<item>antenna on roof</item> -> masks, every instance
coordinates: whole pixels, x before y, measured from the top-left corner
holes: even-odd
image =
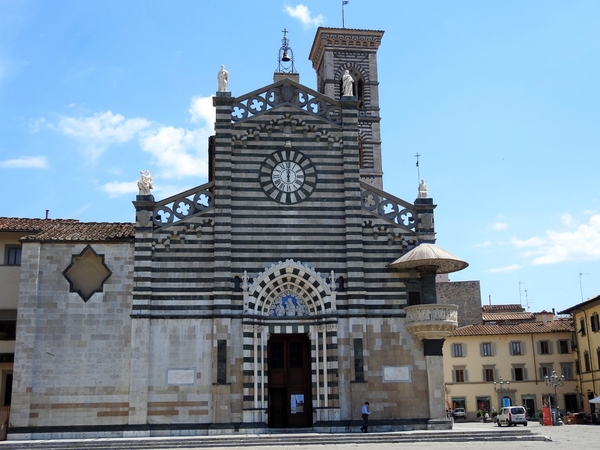
[[[525,284],[525,282],[519,281],[519,295],[520,305],[522,306],[521,289],[521,285],[524,284]]]
[[[527,311],[531,310],[530,309],[530,303],[528,299],[528,292],[526,288],[524,291],[525,292],[526,306]]]
[[[580,271],[579,276],[579,281],[580,285],[581,297],[582,303],[584,300],[582,285],[582,281],[581,279],[582,275],[586,275],[590,273],[581,273]]]

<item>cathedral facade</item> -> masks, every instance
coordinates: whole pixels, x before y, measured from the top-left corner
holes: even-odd
[[[442,356],[442,341],[456,326],[456,306],[437,304],[435,277],[467,266],[435,244],[434,203],[423,184],[415,201],[405,201],[383,190],[377,62],[382,31],[318,28],[310,56],[317,75],[317,91],[301,85],[295,73],[277,72],[273,83],[237,97],[221,88],[213,98],[216,115],[214,136],[209,140],[209,182],[160,201],[142,188],[134,203],[136,224],[66,224],[64,228],[29,236],[23,241],[11,418],[8,438],[90,436],[185,435],[306,428],[322,431],[356,431],[361,426],[360,407],[368,400],[373,430],[436,429],[452,427],[445,414]],[[349,92],[342,82],[344,75],[352,78]]]

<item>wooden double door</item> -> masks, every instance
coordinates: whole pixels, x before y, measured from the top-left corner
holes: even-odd
[[[296,334],[271,335],[268,344],[268,381],[269,403],[269,426],[273,428],[296,428],[312,426],[312,408],[311,385],[310,356],[310,343],[308,335]]]

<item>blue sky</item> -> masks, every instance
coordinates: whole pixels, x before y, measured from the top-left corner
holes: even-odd
[[[438,244],[471,264],[466,270],[450,275],[453,281],[480,280],[483,304],[521,303],[533,311],[565,308],[600,293],[600,10],[598,0],[407,1],[351,0],[345,8],[345,27],[386,30],[379,52],[379,69],[385,190],[410,202],[417,196],[418,177],[414,154],[420,153],[420,177],[425,179],[435,203]],[[157,200],[206,182],[206,139],[211,133],[213,117],[211,97],[217,89],[216,75],[221,63],[230,71],[230,89],[235,97],[271,83],[283,28],[287,28],[301,82],[314,89],[316,78],[308,58],[317,25],[341,27],[341,1],[244,1],[0,0],[0,188],[4,195],[0,216],[42,218],[48,208],[51,218],[74,218],[84,221],[133,221],[137,179],[142,168],[152,171],[155,187],[153,193]]]

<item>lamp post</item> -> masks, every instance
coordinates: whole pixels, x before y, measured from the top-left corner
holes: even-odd
[[[493,383],[494,387],[494,391],[500,391],[501,399],[500,406],[499,404],[499,409],[503,409],[501,408],[504,407],[503,402],[504,397],[503,393],[504,391],[509,389],[510,383],[510,381],[504,381],[500,376],[498,382],[494,381]]]
[[[559,377],[553,369],[552,375],[544,377],[546,386],[554,388],[554,394],[556,410],[557,411],[556,415],[557,417],[559,412],[558,403],[557,390],[557,386],[564,386],[565,377],[562,375]],[[557,418],[553,412],[552,414],[552,420],[554,426]]]
[[[451,391],[449,387],[447,386],[445,386],[444,391],[445,389],[446,399],[446,407],[449,413],[452,408],[450,404],[449,405],[448,397]]]

